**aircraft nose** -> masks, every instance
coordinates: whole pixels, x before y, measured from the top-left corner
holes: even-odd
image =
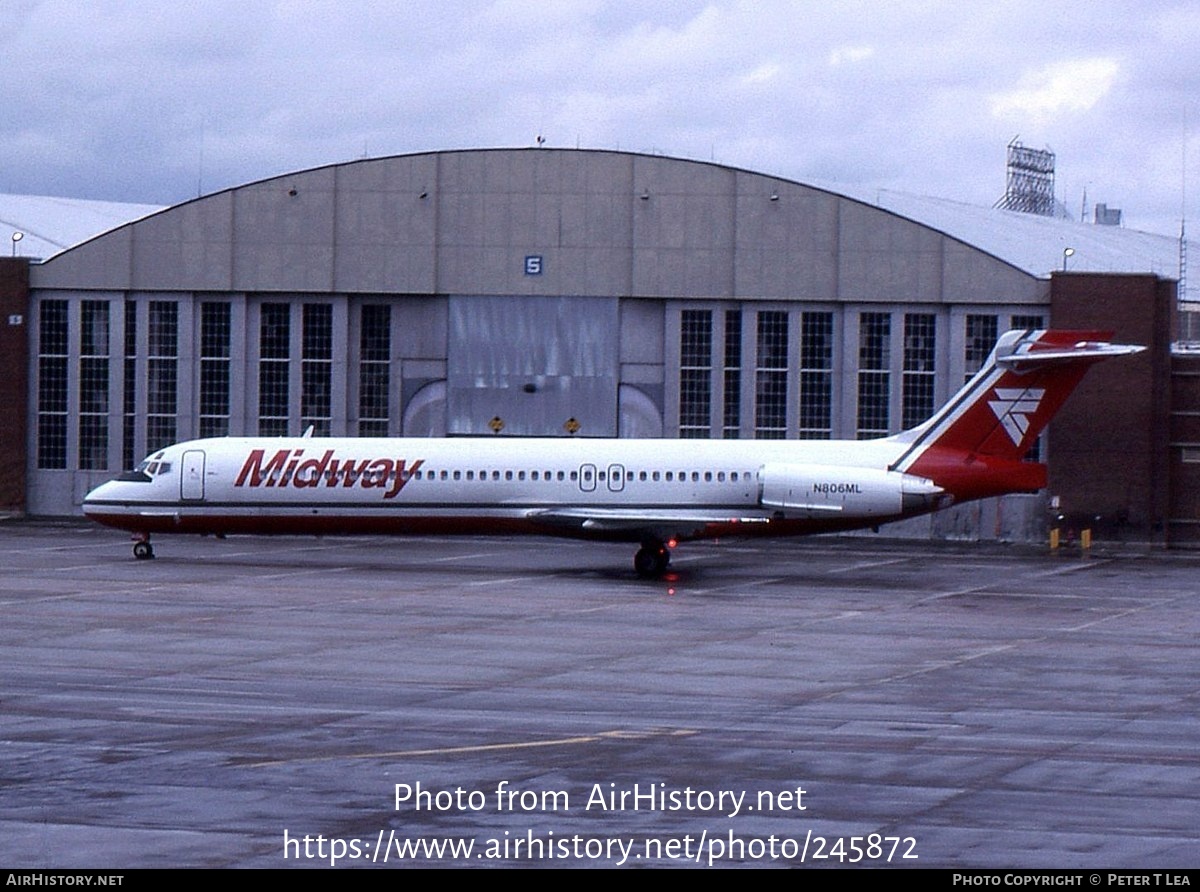
[[[85,509],[89,506],[112,495],[117,482],[110,480],[92,489],[84,496],[82,505]]]

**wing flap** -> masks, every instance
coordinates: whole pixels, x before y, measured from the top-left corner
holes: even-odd
[[[577,528],[581,531],[601,535],[625,535],[635,538],[650,534],[661,538],[700,536],[708,527],[741,524],[762,524],[771,522],[767,514],[731,513],[727,511],[689,509],[685,510],[653,509],[639,510],[569,507],[532,510],[526,515],[530,520],[556,526]]]

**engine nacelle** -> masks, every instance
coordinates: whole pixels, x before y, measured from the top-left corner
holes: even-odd
[[[765,507],[781,509],[787,514],[817,517],[892,517],[920,513],[944,506],[943,489],[927,479],[894,471],[833,465],[801,464],[765,464],[759,470],[759,501]]]

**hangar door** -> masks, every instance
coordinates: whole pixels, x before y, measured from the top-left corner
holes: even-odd
[[[615,437],[618,433],[618,386],[619,382],[618,303],[616,298],[529,297],[525,296],[481,297],[452,297],[449,301],[447,385],[447,434],[454,435],[576,436]]]

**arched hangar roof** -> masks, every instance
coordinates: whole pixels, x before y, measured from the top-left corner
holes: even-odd
[[[723,165],[626,152],[532,148],[447,151],[365,159],[290,173],[195,199],[140,219],[70,249],[35,268],[32,285],[40,289],[389,294],[528,294],[822,301],[1015,303],[1044,301],[1048,286],[1041,275],[909,217],[824,189]]]
[[[35,259],[45,259],[128,222],[162,210],[160,206],[100,201],[51,196],[10,194],[0,194],[0,240],[7,249],[13,236],[21,236],[12,247],[13,256]]]

